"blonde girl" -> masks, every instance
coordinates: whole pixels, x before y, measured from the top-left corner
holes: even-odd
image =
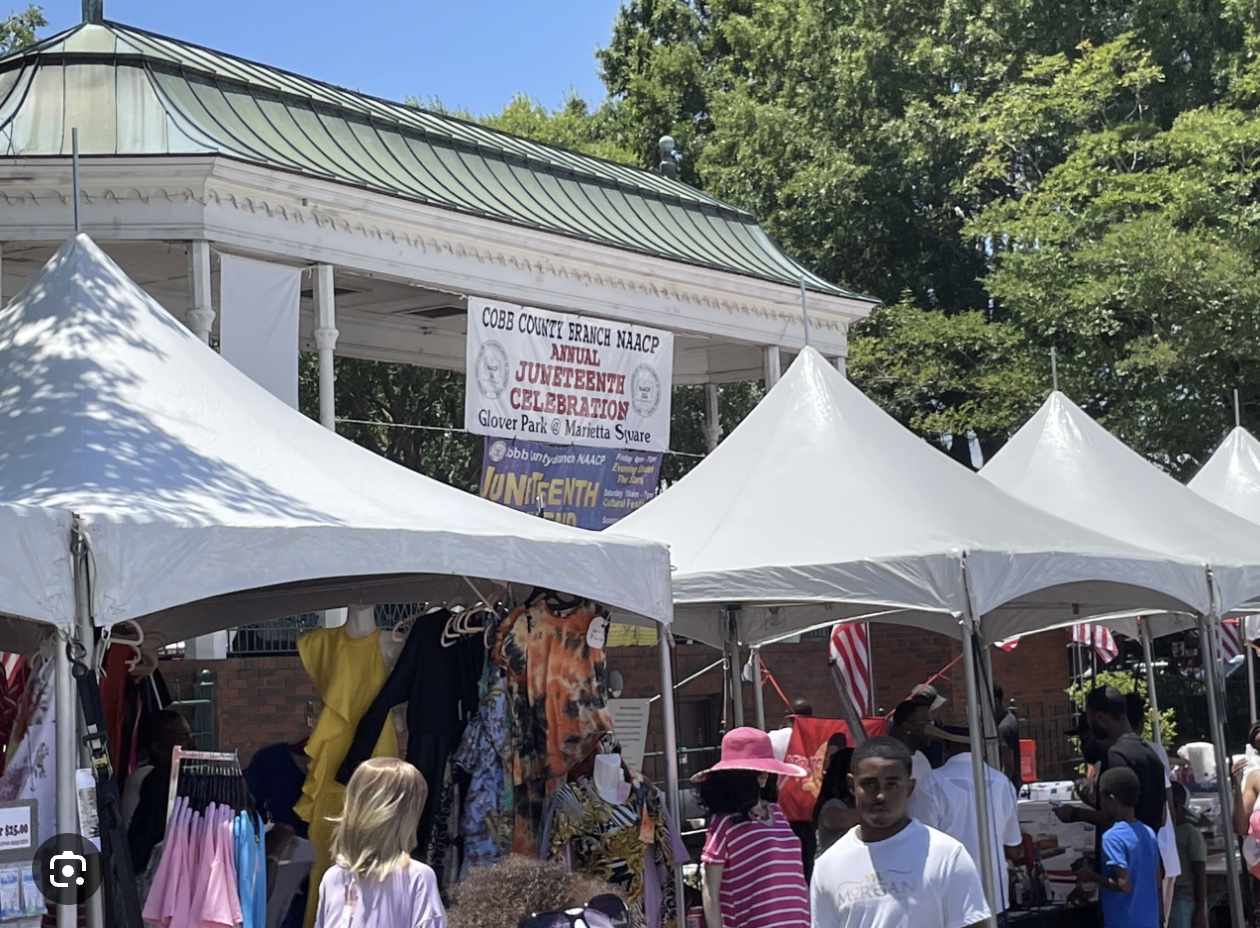
[[[333,864],[324,875],[319,888],[319,902],[315,928],[446,928],[447,922],[433,869],[409,857],[416,843],[417,826],[427,797],[427,785],[421,773],[414,766],[394,758],[375,758],[360,764],[347,785],[343,814],[336,823],[332,843]]]

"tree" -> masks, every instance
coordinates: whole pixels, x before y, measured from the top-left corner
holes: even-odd
[[[37,30],[47,25],[41,6],[30,5],[23,11],[13,13],[7,18],[0,21],[0,56],[35,43],[37,37]]]
[[[1255,398],[1253,359],[1250,109],[1258,94],[1256,21],[1251,6],[1231,0],[1104,0],[1098,3],[967,0],[912,0],[896,4],[859,0],[640,0],[626,4],[601,59],[612,121],[650,165],[649,141],[666,132],[688,140],[692,183],[751,209],[792,254],[826,277],[881,298],[888,304],[852,333],[850,370],[856,382],[901,421],[965,459],[969,450],[953,436],[974,435],[989,454],[1022,422],[1049,388],[1049,348],[1059,349],[1069,393],[1150,458],[1181,474],[1193,468],[1221,433],[1227,390],[1238,385]],[[1217,212],[1214,218],[1192,208],[1199,194]]]

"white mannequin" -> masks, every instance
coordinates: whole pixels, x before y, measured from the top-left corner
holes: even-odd
[[[374,605],[353,605],[348,607],[346,630],[348,636],[357,639],[364,638],[376,632]],[[387,670],[392,670],[401,651],[402,644],[394,641],[392,635],[380,634],[379,639],[382,656]]]

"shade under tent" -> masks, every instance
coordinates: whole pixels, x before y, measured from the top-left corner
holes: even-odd
[[[57,531],[41,535],[0,571],[47,563],[49,571],[29,571],[11,611],[21,619],[36,618],[41,595],[72,628],[77,612],[101,628],[134,619],[150,633],[174,642],[258,619],[323,608],[469,593],[465,577],[482,589],[546,587],[605,603],[631,622],[668,625],[672,614],[667,551],[659,544],[583,531],[507,509],[403,468],[339,437],[272,396],[207,347],[138,286],[86,235],[70,237],[0,316],[0,502],[58,514]],[[666,633],[660,650],[669,755],[673,759],[672,678]],[[0,620],[0,648],[30,644],[31,623]],[[668,766],[672,806],[677,810],[677,768]],[[60,787],[73,799],[74,758]],[[83,543],[71,557],[72,534]]]
[[[791,632],[870,615],[963,639],[976,789],[983,791],[979,662],[985,643],[1068,624],[1079,617],[1132,607],[1174,610],[1192,608],[1201,601],[1204,575],[1199,562],[1172,558],[1060,519],[1012,498],[918,439],[888,416],[812,349],[806,348],[779,382],[723,443],[675,486],[607,531],[666,542],[674,565],[675,632],[718,646],[728,641],[756,645]],[[986,853],[981,863],[991,899],[993,878]]]
[[[1188,601],[1198,615],[1207,654],[1216,654],[1219,619],[1229,611],[1260,595],[1260,527],[1223,509],[1189,489],[1124,445],[1057,390],[1030,419],[982,469],[981,476],[1014,496],[1055,515],[1180,559],[1198,560],[1202,566],[1199,598]],[[1223,684],[1215,660],[1204,660],[1218,770],[1228,769],[1224,732]],[[1241,926],[1243,917],[1238,862],[1231,853],[1227,859],[1231,909],[1235,925]],[[1221,808],[1227,816],[1232,798],[1227,782],[1220,781]]]

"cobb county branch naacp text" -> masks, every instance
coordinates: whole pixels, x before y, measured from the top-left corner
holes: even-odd
[[[554,444],[664,452],[668,449],[673,350],[673,333],[643,327],[514,305],[469,299],[465,427],[473,434]]]

